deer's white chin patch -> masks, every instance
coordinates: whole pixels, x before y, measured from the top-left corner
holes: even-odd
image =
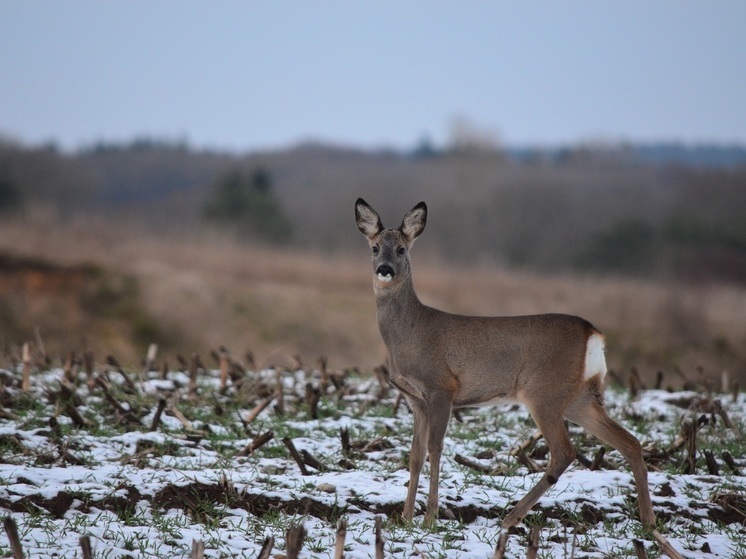
[[[379,273],[377,276],[380,281],[385,283],[389,282],[393,279],[391,275],[388,274],[384,275]]]

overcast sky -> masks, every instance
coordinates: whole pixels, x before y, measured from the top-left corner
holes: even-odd
[[[746,143],[746,1],[487,1],[204,1],[142,1],[0,0],[0,135],[29,144],[53,141],[67,149],[100,141],[128,141],[136,137],[186,141],[193,146],[240,151],[284,147],[310,140],[368,148],[409,148],[426,136],[440,146],[449,141],[453,119],[463,118],[509,145],[555,144],[605,140]]]

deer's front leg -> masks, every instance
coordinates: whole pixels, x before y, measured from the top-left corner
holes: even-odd
[[[413,436],[409,460],[410,476],[407,495],[403,512],[403,519],[409,522],[413,518],[416,501],[419,479],[424,462],[429,429],[428,424],[427,410],[424,402],[413,398],[407,398],[413,413],[414,420],[413,427]]]
[[[430,481],[425,520],[425,525],[432,526],[437,518],[439,506],[439,486],[440,460],[443,448],[443,443],[451,411],[453,395],[448,392],[438,392],[430,395],[427,405],[429,422],[428,445],[428,450],[430,465]]]

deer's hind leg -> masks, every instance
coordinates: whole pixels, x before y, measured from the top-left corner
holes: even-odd
[[[550,453],[550,458],[546,469],[540,480],[513,508],[503,521],[503,527],[507,528],[517,525],[547,490],[555,484],[560,476],[574,459],[576,454],[562,417],[562,412],[557,402],[527,402],[526,404],[539,429],[546,440]]]
[[[630,433],[618,423],[609,417],[602,403],[600,387],[592,381],[588,385],[588,392],[572,402],[565,414],[568,419],[581,426],[587,431],[610,445],[619,451],[630,464],[634,476],[638,497],[638,503],[641,522],[645,527],[655,527],[655,518],[649,491],[646,466],[643,457],[641,445],[637,438]]]

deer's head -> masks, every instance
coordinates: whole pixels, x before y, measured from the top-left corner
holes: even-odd
[[[414,241],[424,230],[427,218],[427,207],[424,202],[420,202],[405,215],[398,229],[384,228],[380,218],[376,211],[360,197],[355,204],[356,221],[359,229],[368,239],[372,254],[373,269],[376,287],[392,286],[411,276],[409,251]]]

